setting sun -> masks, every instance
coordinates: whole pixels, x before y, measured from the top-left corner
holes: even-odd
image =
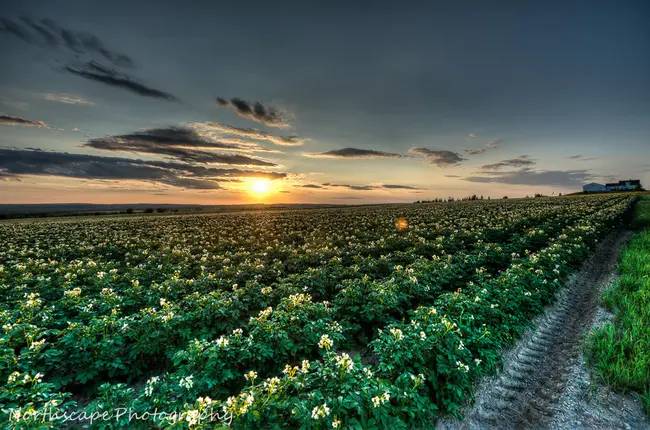
[[[269,180],[267,179],[257,179],[252,182],[250,186],[250,190],[255,194],[260,195],[260,196],[269,193],[269,192],[271,188],[271,184]]]

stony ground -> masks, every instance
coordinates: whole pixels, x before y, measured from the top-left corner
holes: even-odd
[[[505,354],[503,368],[495,377],[483,379],[477,387],[475,403],[464,410],[464,420],[439,420],[435,428],[464,430],[483,429],[650,429],[650,423],[643,411],[640,403],[632,397],[618,394],[592,380],[582,354],[586,337],[592,329],[605,323],[611,316],[599,306],[599,297],[615,278],[618,254],[629,238],[629,232],[619,229],[608,236],[599,246],[593,255],[560,293],[556,304],[535,321],[535,329],[529,331],[515,347]]]

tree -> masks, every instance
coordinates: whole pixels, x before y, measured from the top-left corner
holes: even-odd
[[[504,196],[503,199],[508,199],[508,196]]]
[[[127,214],[133,214],[134,210],[131,208],[127,208],[126,211]]]

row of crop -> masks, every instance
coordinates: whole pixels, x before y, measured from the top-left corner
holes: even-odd
[[[89,410],[102,410],[128,400],[135,409],[146,410],[156,407],[184,407],[188,413],[213,407],[234,414],[236,427],[269,428],[287,425],[309,427],[328,426],[332,424],[370,428],[395,427],[430,424],[437,412],[453,412],[469,392],[472,380],[495,367],[499,349],[510,342],[551,297],[571,269],[587,256],[589,247],[627,207],[626,202],[585,219],[581,225],[567,228],[552,245],[517,262],[496,279],[485,279],[466,287],[460,292],[441,295],[433,307],[422,307],[413,312],[410,323],[392,325],[373,345],[379,359],[379,366],[366,366],[344,354],[337,354],[330,351],[340,337],[328,327],[312,327],[310,342],[325,353],[322,360],[289,359],[283,376],[263,379],[254,371],[247,373],[247,378],[222,365],[224,358],[245,353],[246,348],[239,348],[233,338],[239,337],[247,348],[254,348],[255,340],[248,341],[241,332],[211,343],[196,342],[179,358],[192,373],[184,372],[151,378],[144,389],[138,392],[121,385],[106,385],[101,388],[101,401],[92,402]],[[222,402],[197,396],[219,392],[221,381],[218,375],[224,372],[231,378],[249,382],[243,392]],[[304,295],[284,317],[290,319],[309,301]],[[264,322],[274,319],[270,313],[259,317]],[[267,336],[272,335],[276,327],[269,323]],[[264,354],[258,345],[254,352]]]
[[[169,279],[191,280],[204,278],[210,274],[219,274],[218,279],[210,285],[211,289],[231,286],[234,282],[241,285],[254,280],[268,285],[294,273],[301,273],[310,268],[318,268],[333,258],[339,258],[344,266],[358,264],[359,259],[390,255],[395,264],[408,264],[415,258],[439,253],[443,250],[451,254],[471,248],[478,237],[487,242],[493,242],[495,226],[487,224],[479,228],[470,228],[453,233],[449,230],[436,231],[434,237],[426,230],[413,229],[406,234],[393,236],[390,240],[381,239],[371,243],[358,242],[342,248],[324,248],[320,250],[288,248],[281,257],[273,256],[281,246],[274,246],[259,256],[247,251],[232,255],[219,248],[215,250],[217,255],[206,253],[206,249],[188,254],[170,246],[162,250],[154,250],[155,246],[141,246],[136,253],[129,250],[136,244],[124,244],[124,259],[114,260],[101,253],[101,243],[95,253],[87,253],[87,247],[79,244],[79,251],[85,258],[64,258],[61,254],[51,260],[45,250],[40,250],[40,258],[32,258],[20,252],[20,261],[8,265],[0,275],[0,279],[9,284],[25,284],[25,289],[8,288],[6,302],[19,299],[26,288],[31,292],[39,292],[43,298],[53,299],[60,295],[61,288],[82,287],[87,292],[97,294],[109,282],[115,291],[130,289],[133,279],[147,285],[164,282]],[[554,215],[562,219],[568,208],[549,205],[547,211],[540,211],[534,216],[515,221],[523,213],[513,213],[508,225],[498,237],[498,243],[506,242],[514,235],[519,234],[531,225],[538,225],[540,221]],[[151,304],[135,302],[129,306],[134,310]],[[474,225],[481,225],[487,222],[478,222]]]
[[[129,351],[124,351],[124,331],[129,332],[136,326],[136,340],[139,345],[143,345],[147,356],[155,356],[166,345],[173,350],[173,345],[178,345],[178,339],[192,339],[191,328],[195,320],[169,317],[165,322],[165,316],[175,313],[170,304],[161,305],[160,313],[150,313],[141,321],[133,321],[133,325],[119,318],[99,318],[92,327],[74,323],[74,332],[82,335],[77,338],[70,336],[67,340],[71,350],[76,347],[86,348],[84,356],[71,356],[51,348],[44,349],[40,335],[49,335],[44,328],[42,333],[34,332],[23,351],[26,359],[13,369],[11,365],[4,370],[32,371],[35,357],[53,363],[71,362],[77,364],[89,362],[104,366],[106,374],[81,373],[81,378],[111,378],[135,364],[134,374],[146,372],[147,365],[137,367],[138,360],[129,360]],[[283,361],[290,362],[301,356],[313,356],[317,350],[314,340],[318,335],[317,330],[333,339],[341,340],[341,325],[336,324],[338,310],[346,308],[340,304],[322,314],[321,303],[312,303],[307,297],[280,287],[277,291],[285,298],[269,320],[264,323],[252,321],[247,328],[248,340],[232,350],[225,362],[237,363],[237,357],[244,357],[243,363],[264,367],[266,363],[273,365]],[[230,365],[225,365],[213,349],[203,355],[212,358],[212,362],[221,364],[222,369],[214,372],[226,375],[214,378],[206,377],[196,378],[201,381],[210,380],[213,385],[235,379],[240,370]],[[30,314],[48,317],[39,306],[40,298],[32,297],[21,303],[23,320],[30,320]],[[402,272],[402,284],[412,289],[414,275],[406,270]],[[244,338],[241,333],[236,332],[230,336],[221,338],[222,346],[225,342],[237,346],[237,337]],[[190,364],[186,357],[178,354],[177,361],[191,371],[195,364]],[[34,327],[19,322],[15,330],[26,332]],[[115,305],[115,298],[109,293],[102,297],[104,302]],[[296,300],[305,311],[300,318],[296,318]],[[427,265],[417,275],[424,277],[428,270],[441,268]],[[367,291],[378,291],[383,286],[375,284]],[[314,319],[314,324],[308,325],[302,323]],[[165,330],[153,331],[158,325]],[[122,353],[128,360],[121,360]],[[85,367],[81,365],[79,369],[83,372]],[[469,268],[475,262],[469,261]],[[65,376],[59,375],[61,382]],[[291,292],[295,297],[288,297]],[[146,351],[147,346],[152,351]]]
[[[155,358],[165,354],[161,347],[173,352],[174,346],[182,345],[197,335],[210,335],[216,324],[225,323],[217,328],[223,332],[237,327],[238,318],[250,311],[249,304],[254,303],[253,309],[277,303],[278,299],[300,291],[297,285],[284,284],[276,291],[280,294],[259,294],[257,288],[238,289],[231,295],[212,292],[205,296],[193,295],[184,297],[184,308],[173,307],[168,301],[158,309],[148,308],[136,316],[120,317],[119,308],[140,296],[145,296],[153,290],[154,300],[159,301],[161,296],[154,288],[148,291],[135,284],[123,300],[112,290],[103,290],[99,300],[89,303],[84,303],[74,289],[69,290],[61,305],[53,305],[46,309],[36,306],[42,299],[25,300],[26,305],[19,318],[23,323],[14,327],[14,332],[26,332],[24,324],[30,322],[29,313],[51,321],[73,321],[71,328],[61,343],[70,351],[53,348],[44,358],[54,366],[59,366],[59,361],[66,362],[71,354],[82,355],[72,363],[84,363],[89,370],[94,367],[88,361],[98,357],[118,357],[111,364],[107,376],[112,377],[131,366],[129,362],[142,357],[123,350],[131,343],[142,347],[142,355]],[[420,273],[408,277],[407,282],[401,284],[411,287],[410,279],[416,279],[418,274],[424,282],[424,288],[418,286],[420,296],[430,296],[436,291],[430,291],[429,285],[452,285],[454,280],[463,281],[463,275],[470,271],[473,266],[488,262],[465,258],[460,262],[466,266],[464,270],[457,270],[458,264],[444,264],[444,268],[432,263],[422,262]],[[343,298],[337,300],[342,310],[343,317],[356,314],[354,294],[346,294],[355,288],[344,288]],[[94,318],[81,324],[68,315],[56,314],[55,311],[77,310],[88,315],[102,314],[102,308],[113,311],[103,318]],[[359,269],[350,271],[341,270],[338,276],[325,276],[340,281],[347,277],[368,283],[367,277]],[[94,372],[78,374],[78,381],[95,378],[106,360],[98,359],[99,369]],[[26,337],[23,344],[13,344],[17,350],[22,346],[30,346],[30,339]],[[384,309],[390,309],[389,303],[379,296],[378,301],[384,302]],[[478,253],[494,260],[495,253]],[[34,340],[41,337],[38,332],[32,332],[31,336]],[[94,351],[85,351],[85,344],[94,346]],[[127,355],[133,360],[119,360],[120,355]],[[111,339],[115,326],[122,329]],[[387,283],[392,287],[400,283],[393,280]],[[434,277],[427,280],[427,273],[435,273]],[[139,368],[134,366],[131,372],[136,375]],[[158,349],[148,348],[147,345],[158,345]],[[181,289],[172,284],[168,289]],[[385,287],[370,290],[385,291]],[[197,327],[207,332],[196,331]],[[170,340],[166,344],[161,340]]]
[[[221,331],[238,329],[237,317],[247,313],[250,298],[257,299],[254,305],[264,305],[264,298],[273,294],[250,294],[251,289],[239,289],[236,296],[230,296],[225,300],[215,292],[204,296],[187,297],[182,308],[163,299],[157,309],[148,308],[136,315],[120,316],[118,312],[94,318],[84,324],[73,322],[61,333],[59,341],[51,329],[46,343],[35,348],[26,337],[22,344],[13,343],[14,347],[23,347],[24,352],[18,359],[17,369],[36,369],[49,375],[56,369],[53,379],[60,387],[72,383],[100,382],[124,376],[137,377],[151,369],[164,367],[177,350],[186,346],[190,339],[211,334],[209,330],[216,328]],[[339,320],[347,335],[358,335],[362,328],[369,335],[392,320],[398,319],[417,304],[427,303],[441,292],[456,289],[470,279],[477,280],[488,275],[487,271],[475,271],[475,267],[481,267],[497,260],[501,263],[497,268],[509,263],[511,256],[503,251],[488,247],[451,263],[443,261],[420,261],[411,268],[396,271],[390,279],[383,281],[370,280],[367,275],[343,282],[333,300],[333,313],[321,321],[317,314],[307,314],[302,318],[292,317],[290,324],[283,321],[281,312],[273,325],[275,331],[280,337],[261,333],[256,344],[264,351],[251,354],[249,359],[223,361],[222,365],[231,373],[238,371],[237,367],[253,367],[261,372],[278,372],[277,363],[285,361],[299,354],[314,355],[313,347],[297,349],[296,345],[310,345],[311,326],[304,327],[303,321],[313,320],[323,326]],[[278,291],[280,311],[287,298],[301,297],[299,284],[284,284]],[[114,292],[102,294],[101,305],[116,310],[122,303]],[[29,312],[53,319],[58,317],[34,306],[22,310],[21,316],[24,321],[29,321]],[[77,295],[68,295],[63,306],[51,307],[70,309],[86,307]],[[12,331],[18,340],[26,332],[24,324],[15,324]],[[540,236],[528,236],[531,242],[519,243],[535,250]],[[46,330],[31,330],[31,336],[34,341],[47,334]],[[235,355],[244,357],[255,349],[240,344],[242,352]],[[225,379],[219,380],[225,392],[238,387],[228,386],[227,372]],[[242,327],[253,335],[259,331],[251,322]],[[142,288],[133,286],[133,294],[143,293]],[[238,313],[232,312],[234,306]]]
[[[406,428],[415,425],[430,425],[439,413],[453,413],[471,392],[471,384],[477,377],[493,370],[497,363],[499,350],[511,342],[551,298],[571,270],[588,255],[589,247],[602,236],[629,206],[628,200],[615,207],[585,218],[579,225],[567,228],[551,246],[520,259],[496,279],[485,279],[465,287],[461,292],[442,294],[433,306],[421,307],[412,313],[410,322],[394,324],[382,332],[373,345],[379,361],[377,366],[365,365],[343,353],[333,353],[338,338],[324,329],[319,342],[315,332],[310,339],[324,353],[321,360],[288,360],[283,376],[263,379],[254,371],[238,377],[248,383],[241,393],[222,402],[197,397],[216,392],[211,370],[206,368],[207,363],[218,363],[227,345],[219,349],[195,345],[194,355],[184,361],[200,360],[199,365],[188,367],[197,373],[188,374],[183,372],[150,379],[145,389],[138,392],[120,385],[102,387],[103,399],[90,405],[90,410],[102,410],[126,399],[137,409],[146,410],[155,407],[184,407],[187,412],[210,407],[229,412],[235,416],[235,428],[271,428],[285,426],[313,428],[335,425],[369,428]]]

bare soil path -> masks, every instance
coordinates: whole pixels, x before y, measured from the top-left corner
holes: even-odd
[[[560,292],[556,304],[535,321],[535,329],[528,332],[516,346],[505,354],[503,368],[497,376],[481,381],[477,387],[475,404],[464,411],[465,420],[439,420],[435,428],[468,430],[486,429],[650,429],[650,424],[639,403],[633,398],[614,393],[592,381],[582,356],[586,334],[593,328],[607,320],[607,314],[599,305],[600,295],[616,277],[616,264],[619,253],[630,237],[630,233],[622,229],[617,229],[601,242],[593,254]]]

